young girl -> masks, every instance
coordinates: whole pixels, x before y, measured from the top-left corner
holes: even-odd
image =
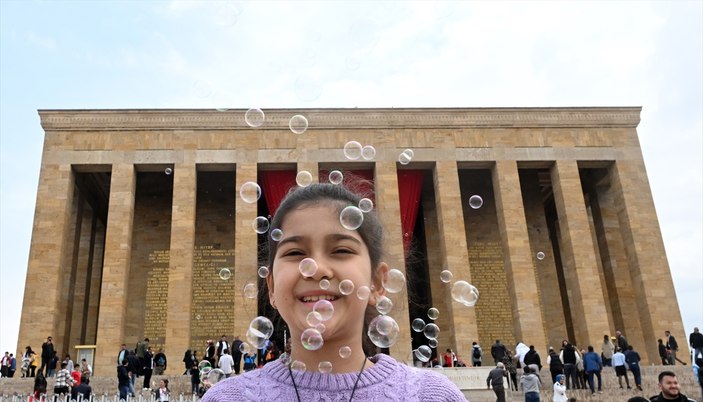
[[[566,387],[564,383],[565,376],[563,374],[559,374],[555,383],[553,387],[553,402],[567,402],[568,400],[566,393]]]
[[[169,401],[170,391],[168,387],[169,380],[165,379],[160,380],[160,386],[155,392],[155,396],[157,401],[163,402],[167,402]]]
[[[261,369],[217,383],[204,396],[203,402],[256,401],[284,400],[289,401],[331,400],[340,401],[466,401],[457,387],[442,374],[407,366],[384,354],[368,357],[364,350],[366,317],[373,318],[376,303],[385,293],[383,282],[389,268],[382,260],[382,227],[374,212],[364,214],[362,225],[355,230],[346,229],[340,222],[340,213],[346,206],[357,206],[361,198],[340,185],[314,184],[293,191],[284,198],[269,227],[279,229],[284,233],[278,242],[269,239],[269,254],[267,282],[269,301],[285,321],[292,335],[290,366],[279,360],[266,365]],[[316,302],[323,299],[331,301],[335,312],[325,324],[322,347],[315,350],[306,349],[301,342],[301,334],[308,328],[307,317]],[[299,268],[301,260],[312,257],[317,264],[316,272],[303,276]],[[338,290],[342,280],[351,280],[356,287],[351,294],[345,295]],[[357,297],[356,290],[364,286],[371,290],[368,297]],[[319,286],[322,279],[330,282],[325,291]]]

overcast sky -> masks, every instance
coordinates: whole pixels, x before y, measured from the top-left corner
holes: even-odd
[[[687,336],[694,326],[703,325],[703,141],[703,6],[701,1],[621,2],[554,1],[542,2],[322,2],[36,1],[0,1],[0,351],[16,349],[43,140],[37,109],[154,108],[438,107],[643,106],[638,131]]]

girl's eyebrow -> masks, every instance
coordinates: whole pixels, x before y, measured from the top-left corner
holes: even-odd
[[[327,240],[336,241],[348,240],[356,243],[359,245],[363,244],[360,240],[353,236],[347,234],[339,233],[334,233],[326,236]],[[279,248],[286,244],[291,243],[298,243],[303,241],[304,237],[297,235],[295,236],[286,237],[279,242],[277,248]]]

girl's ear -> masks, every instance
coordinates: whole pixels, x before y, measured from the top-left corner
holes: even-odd
[[[386,290],[383,286],[383,284],[387,279],[388,275],[389,267],[385,262],[381,262],[378,266],[374,275],[371,280],[372,289],[368,300],[368,304],[372,306],[376,305],[378,297],[386,295]]]
[[[266,277],[266,281],[268,289],[269,303],[275,308],[274,287],[273,274],[273,270],[272,266],[269,272],[269,273]]]

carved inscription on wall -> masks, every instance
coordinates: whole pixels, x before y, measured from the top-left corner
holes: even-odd
[[[191,317],[191,344],[199,351],[207,339],[219,339],[221,335],[225,334],[231,337],[234,324],[234,299],[235,293],[233,277],[226,279],[220,276],[220,271],[225,267],[234,275],[234,249],[219,249],[211,245],[196,246],[194,251],[192,304]]]
[[[165,326],[167,314],[168,288],[169,250],[155,250],[148,255],[147,277],[145,303],[144,336],[150,339],[150,343],[154,350],[158,350],[163,345],[165,338]]]

